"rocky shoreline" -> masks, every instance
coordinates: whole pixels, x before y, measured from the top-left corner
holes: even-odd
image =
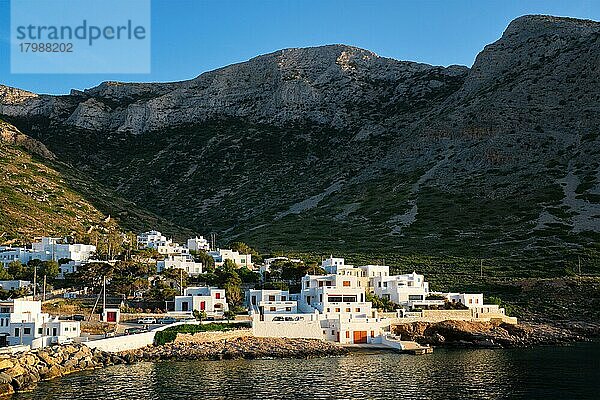
[[[436,346],[482,348],[528,347],[539,345],[562,345],[570,343],[586,341],[597,335],[598,331],[577,329],[543,323],[525,323],[517,325],[495,322],[444,321],[435,323],[423,322],[416,322],[399,324],[394,327],[394,333],[401,336],[402,340],[412,340],[422,344]]]
[[[291,339],[243,337],[229,340],[201,343],[170,343],[159,346],[150,345],[140,349],[117,353],[110,353],[98,350],[93,350],[86,346],[78,344],[52,347],[10,355],[0,355],[0,396],[10,395],[18,391],[32,390],[37,382],[49,380],[81,371],[102,368],[113,365],[128,364],[144,361],[173,360],[210,360],[233,359],[284,358],[308,358],[343,355],[347,353],[347,349],[325,341],[313,339]]]

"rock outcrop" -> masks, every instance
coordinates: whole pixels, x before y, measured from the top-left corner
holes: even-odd
[[[393,332],[398,335],[404,340],[412,340],[424,344],[439,346],[478,347],[522,347],[538,345],[557,345],[580,341],[590,340],[577,332],[555,326],[544,324],[521,324],[517,325],[495,322],[442,321],[437,323],[421,322],[403,323],[393,326]]]

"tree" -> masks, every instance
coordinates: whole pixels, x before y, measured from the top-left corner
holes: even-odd
[[[0,267],[0,280],[9,280],[13,279],[11,275],[6,268]]]
[[[260,278],[260,274],[257,273],[250,270],[246,267],[241,267],[237,272],[240,278],[243,283],[255,284],[259,282]]]
[[[59,265],[56,261],[50,260],[52,261],[43,261],[40,266],[40,268],[38,271],[38,276],[46,276],[48,280],[53,280],[57,277],[60,272]]]
[[[215,271],[215,265],[214,258],[205,251],[204,250],[200,250],[196,252],[195,251],[194,257],[195,255],[195,260],[202,263],[204,272],[209,273],[211,273]]]
[[[243,296],[241,288],[242,281],[239,276],[235,269],[229,264],[226,261],[222,269],[217,270],[217,274],[222,282],[222,286],[225,290],[227,299],[230,306],[234,307],[242,304]]]
[[[200,311],[196,309],[193,310],[193,315],[195,319],[201,321],[206,319],[207,318],[207,314],[205,310],[202,310]]]
[[[229,322],[230,320],[235,319],[236,315],[234,311],[230,310],[224,312],[224,316],[227,320]]]
[[[14,260],[8,264],[7,273],[14,279],[24,279],[28,278],[27,270],[26,266],[23,265],[20,260]]]

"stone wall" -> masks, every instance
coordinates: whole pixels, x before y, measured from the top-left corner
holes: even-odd
[[[252,323],[254,336],[259,337],[292,338],[323,339],[323,334],[319,321],[290,321],[274,322],[260,321],[256,317]]]
[[[202,343],[213,342],[223,340],[229,340],[244,337],[254,336],[253,329],[235,329],[237,330],[227,331],[199,332],[193,334],[189,333],[178,333],[174,343]]]
[[[137,349],[144,347],[153,343],[155,334],[155,331],[146,332],[130,335],[121,336],[85,342],[84,345],[93,349],[97,349],[108,352],[118,352]]]

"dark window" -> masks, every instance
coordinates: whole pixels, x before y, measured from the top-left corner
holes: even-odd
[[[23,328],[23,331],[24,335],[30,335],[31,333],[31,329],[30,327],[27,327]]]
[[[423,296],[421,295],[409,295],[408,297],[410,301],[419,300],[423,300]]]

